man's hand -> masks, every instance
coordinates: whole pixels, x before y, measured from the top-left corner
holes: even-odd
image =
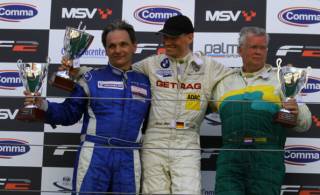
[[[24,103],[25,107],[27,105],[31,105],[35,104],[39,109],[41,107],[43,100],[42,96],[41,98],[40,96],[40,93],[38,92],[37,91],[33,97],[33,94],[32,96],[30,92],[26,91],[24,91],[24,95],[26,96]],[[39,97],[35,97],[35,96],[39,96]]]
[[[294,98],[290,99],[282,104],[283,108],[287,109],[288,110],[293,114],[297,116],[299,111],[298,110],[298,105],[296,101],[296,99],[292,99]]]
[[[61,66],[58,67],[58,70],[61,71],[66,71],[70,73],[68,74],[72,77],[75,77],[78,73],[79,69],[77,68],[73,68],[73,60],[68,59],[64,58],[62,58],[61,62]]]

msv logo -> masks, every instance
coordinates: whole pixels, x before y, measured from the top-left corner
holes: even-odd
[[[135,19],[136,19],[141,22],[151,24],[162,25],[168,18],[179,15],[183,15],[182,14],[178,8],[166,6],[160,6],[157,5],[153,6],[145,6],[135,10],[134,15]]]
[[[297,165],[302,166],[306,165],[308,163],[319,161],[320,157],[320,149],[312,146],[304,145],[290,145],[285,147],[285,163],[293,165]]]
[[[293,8],[288,8],[280,11],[278,15],[278,19],[282,22],[287,24],[297,26],[306,27],[312,24],[315,24],[320,22],[320,10],[318,9],[307,7],[291,7]]]
[[[308,80],[305,87],[302,89],[301,93],[303,94],[312,93],[319,92],[320,90],[320,78],[314,77],[309,76]]]
[[[28,142],[22,140],[7,138],[0,138],[0,158],[2,158],[11,159],[12,157],[21,155],[25,154],[30,151],[30,147],[28,144]]]
[[[37,15],[38,14],[37,7],[33,5],[29,4],[21,3],[2,3],[4,4],[0,4],[0,21],[15,22],[19,22],[22,20],[31,18]]]
[[[23,85],[19,76],[19,72],[15,70],[0,70],[0,89],[3,89],[14,90],[18,87],[24,86]]]

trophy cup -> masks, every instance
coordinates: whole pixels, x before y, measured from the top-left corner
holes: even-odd
[[[308,66],[307,70],[290,66],[284,66],[282,67],[280,66],[282,61],[279,57],[276,61],[278,72],[278,79],[280,83],[282,95],[285,97],[285,101],[287,101],[292,98],[295,98],[305,86],[307,82],[308,78],[307,77],[307,71],[311,68],[309,67]],[[292,127],[296,126],[297,118],[297,116],[293,114],[288,110],[287,110],[283,108],[275,115],[275,122],[281,123],[283,126],[288,127]]]
[[[77,29],[70,27],[66,27],[64,39],[64,44],[63,48],[64,50],[64,54],[63,58],[67,60],[73,60],[73,64],[71,68],[78,68],[80,67],[78,59],[81,57],[91,44],[94,37],[92,35],[85,32],[85,27],[81,30],[80,28],[82,23],[80,22],[78,29]],[[71,92],[75,85],[74,81],[70,78],[69,74],[69,70],[64,70],[62,71],[57,71],[53,76],[51,79],[50,83],[54,86]]]
[[[48,70],[48,65],[50,60],[51,59],[47,58],[47,63],[24,63],[20,58],[17,62],[19,73],[20,78],[24,86],[29,93],[30,91],[32,96],[33,95],[38,92],[41,92],[43,81],[45,78],[47,74]],[[39,109],[35,104],[31,104],[33,105],[27,105],[20,109],[19,109],[18,113],[16,117],[17,120],[34,121],[43,121],[44,119],[45,113],[44,111]]]

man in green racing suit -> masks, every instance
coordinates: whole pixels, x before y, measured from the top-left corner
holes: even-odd
[[[285,103],[281,104],[283,98],[280,92],[280,85],[277,79],[277,72],[271,65],[265,64],[267,53],[269,37],[265,30],[257,27],[245,27],[240,31],[239,46],[239,53],[243,61],[243,67],[231,75],[221,80],[213,91],[214,100],[218,100],[215,105],[221,115],[222,127],[223,147],[218,156],[215,192],[216,195],[275,195],[279,194],[285,173],[284,158],[284,153],[283,151],[286,139],[286,128],[280,124],[272,121],[274,116],[282,106],[297,116],[297,125],[291,129],[300,132],[308,130],[311,125],[311,114],[308,108],[305,104],[298,105],[294,98]]]

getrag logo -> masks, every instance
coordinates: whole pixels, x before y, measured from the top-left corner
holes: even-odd
[[[248,11],[244,10],[239,10],[235,11],[229,10],[217,10],[213,12],[210,10],[206,10],[205,19],[206,17],[205,21],[209,21],[228,22],[230,21],[237,22],[241,14],[245,22],[250,22],[252,21],[255,16],[256,18],[257,13],[253,10]]]
[[[36,41],[25,41],[7,40],[0,40],[0,48],[9,48],[14,52],[36,52],[39,46],[39,43]]]
[[[320,78],[309,76],[306,85],[302,90],[302,92],[301,90],[302,95],[307,95],[305,94],[319,92],[320,90]]]
[[[21,3],[4,3],[0,4],[0,19],[1,21],[14,22],[19,22],[23,20],[31,18],[37,15],[38,14],[37,7],[33,5],[29,4]]]
[[[303,166],[309,163],[315,162],[320,160],[320,153],[319,148],[311,146],[305,145],[290,145],[285,147],[285,163],[293,165],[296,165]]]
[[[303,27],[307,27],[310,25],[315,24],[320,22],[320,9],[313,8],[307,7],[291,7],[293,8],[288,8],[280,11],[278,15],[278,19],[282,22],[286,24]]]
[[[320,46],[312,46],[294,45],[284,45],[279,48],[276,53],[276,56],[285,56],[291,53],[298,53],[303,57],[310,57],[315,58],[313,57],[319,58],[320,56]]]
[[[19,72],[16,70],[0,70],[0,89],[14,90],[18,87],[22,87],[23,85],[19,76]]]
[[[107,9],[97,8],[69,8],[71,9],[66,8],[62,8],[62,18],[66,18],[68,19],[72,18],[79,19],[84,19],[86,18],[93,19],[97,14],[98,13],[101,19],[105,20],[109,18],[108,17],[112,15],[112,9],[106,8]]]
[[[27,141],[10,138],[0,138],[0,158],[2,158],[11,159],[12,157],[22,155],[28,153],[30,150],[30,146],[29,146]]]
[[[182,14],[178,8],[167,6],[155,5],[153,6],[146,6],[139,8],[138,9],[134,11],[134,18],[141,22],[151,24],[159,25],[163,25],[166,20],[171,17],[178,15],[182,15]]]

